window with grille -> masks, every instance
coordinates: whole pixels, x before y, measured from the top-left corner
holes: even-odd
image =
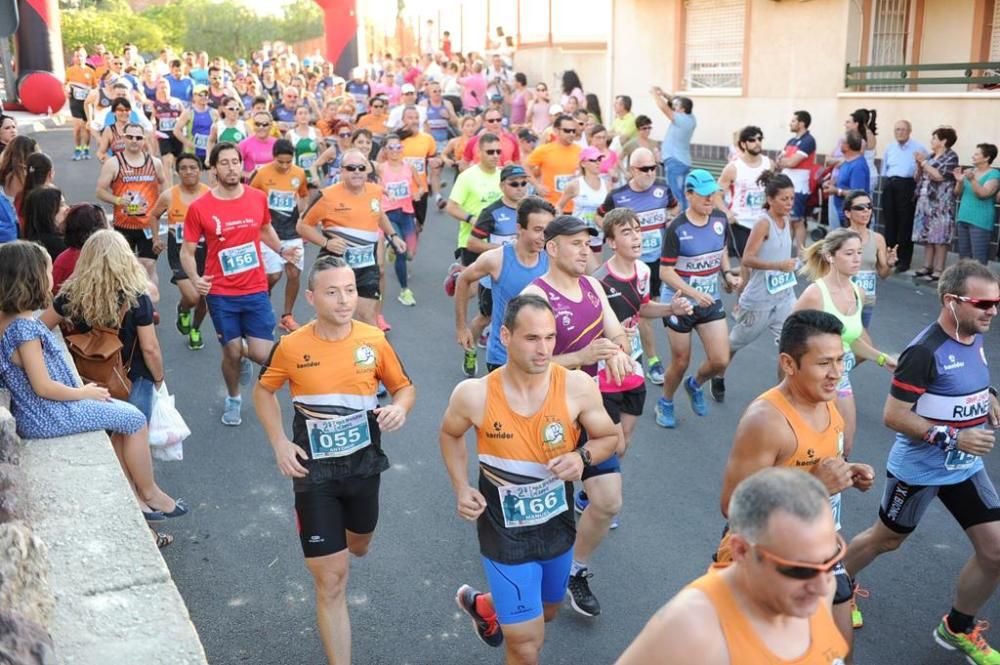
[[[992,18],[990,22],[990,37],[988,59],[989,62],[996,62],[1000,61],[1000,0],[998,0],[994,2]]]
[[[875,0],[873,4],[870,65],[890,65],[905,64],[909,38],[910,0]],[[871,86],[868,90],[903,90],[905,86]],[[876,76],[888,76],[884,74]]]
[[[716,89],[742,89],[742,82],[746,0],[685,0],[685,87],[690,90],[709,88]]]

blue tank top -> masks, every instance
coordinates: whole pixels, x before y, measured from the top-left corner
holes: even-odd
[[[535,267],[524,267],[517,258],[514,245],[506,245],[503,249],[503,259],[500,273],[492,288],[493,306],[490,328],[490,334],[487,346],[487,362],[492,365],[502,365],[506,363],[508,353],[500,341],[500,330],[507,303],[536,278],[548,271],[548,257],[544,251],[539,254]]]
[[[194,111],[191,124],[191,129],[192,139],[195,145],[195,151],[196,155],[203,158],[206,156],[208,140],[213,122],[213,117],[212,110],[210,107],[202,112]]]
[[[603,306],[599,296],[587,278],[580,276],[579,281],[582,298],[578,301],[571,300],[564,294],[553,287],[540,276],[531,283],[543,290],[553,310],[556,322],[556,341],[553,353],[557,355],[579,351],[585,348],[595,339],[603,334]],[[579,368],[591,376],[597,376],[597,363],[590,365],[586,365]]]
[[[448,141],[448,129],[449,122],[445,115],[447,111],[445,105],[433,106],[428,102],[426,116],[426,122],[429,132],[437,142]]]
[[[912,404],[914,412],[935,424],[953,427],[957,429],[987,427],[990,407],[989,371],[983,347],[983,335],[976,335],[969,345],[960,343],[947,334],[935,321],[920,333],[901,354],[890,389],[891,396]],[[984,468],[980,457],[957,450],[947,453],[939,448],[897,432],[888,460],[887,469],[900,480],[913,485],[947,485],[960,483]]]
[[[639,220],[642,232],[642,251],[641,260],[647,264],[659,261],[662,249],[664,228],[667,221],[667,210],[675,205],[675,201],[666,183],[660,179],[656,179],[652,186],[642,192],[636,192],[627,184],[612,191],[609,196],[613,205],[610,209],[605,205],[600,207],[600,214],[604,215],[612,208],[627,208],[635,212]]]
[[[693,224],[684,213],[675,218],[665,232],[660,264],[674,269],[685,282],[697,290],[718,300],[720,296],[719,274],[721,270],[723,254],[726,249],[726,217],[714,210],[704,225],[700,226]],[[675,291],[664,283],[661,287],[661,299],[668,302],[673,296]]]
[[[501,199],[488,206],[480,215],[488,215],[491,226],[488,234],[476,233],[480,223],[473,229],[472,234],[492,244],[499,245],[507,245],[512,244],[516,241],[517,223],[517,214],[515,209],[505,205]],[[485,288],[492,288],[492,278],[488,275],[480,279],[480,284]]]
[[[354,98],[359,113],[363,113],[367,112],[369,99],[371,95],[371,90],[370,85],[366,82],[359,82],[355,80],[347,81],[345,91]]]

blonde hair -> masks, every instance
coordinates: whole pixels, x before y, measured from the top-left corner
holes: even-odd
[[[90,326],[118,326],[121,305],[127,304],[130,309],[138,304],[138,297],[148,289],[148,278],[145,270],[139,263],[124,237],[116,231],[105,229],[96,232],[84,243],[73,274],[63,285],[59,293],[67,298],[65,313],[68,318],[81,321]]]
[[[813,281],[824,278],[831,270],[830,260],[834,255],[848,240],[855,239],[861,241],[860,235],[856,232],[847,228],[838,228],[830,232],[823,238],[807,247],[802,254],[803,265],[798,272]]]

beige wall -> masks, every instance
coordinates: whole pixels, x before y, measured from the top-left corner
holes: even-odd
[[[974,12],[974,2],[955,2],[951,0],[924,0],[924,32],[920,52],[919,63],[941,63],[968,62],[970,57]],[[919,86],[918,90],[927,92],[966,91],[968,86],[960,85],[949,86],[941,85]],[[954,70],[940,72],[924,72],[921,76],[958,76],[962,73]]]
[[[575,70],[584,86],[586,92],[593,92],[599,96],[603,110],[608,108],[602,95],[606,87],[606,65],[607,55],[605,50],[575,50],[552,47],[534,47],[518,50],[514,56],[514,71],[525,73],[529,86],[534,86],[538,81],[543,81],[549,86],[551,99],[557,103],[561,92],[561,73],[569,68]]]

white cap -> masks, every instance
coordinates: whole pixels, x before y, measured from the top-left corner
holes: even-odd
[[[405,83],[401,88],[401,94],[410,93],[415,93],[416,91],[414,85],[409,83]]]
[[[552,104],[549,108],[549,114],[551,115],[562,114],[564,110],[560,104]]]

